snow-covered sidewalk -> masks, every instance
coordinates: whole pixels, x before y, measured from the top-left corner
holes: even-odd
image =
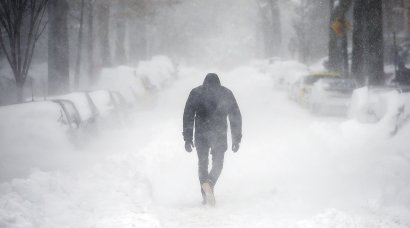
[[[70,164],[69,168],[33,172],[26,178],[0,184],[0,227],[169,227],[342,227],[410,227],[410,160],[408,155],[410,128],[404,129],[394,138],[390,138],[354,121],[336,118],[315,117],[288,100],[283,92],[274,91],[272,79],[250,67],[242,67],[228,73],[220,73],[222,84],[233,90],[242,111],[244,136],[240,151],[236,155],[228,150],[223,173],[216,188],[217,208],[202,207],[197,176],[197,158],[195,153],[184,152],[182,137],[182,112],[190,89],[202,83],[205,73],[186,69],[180,73],[181,79],[171,87],[160,92],[154,107],[135,113],[134,120],[128,128],[111,129],[102,134],[83,151],[71,150],[75,158],[87,157],[77,166]]]

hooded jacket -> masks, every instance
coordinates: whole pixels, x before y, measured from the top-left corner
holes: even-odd
[[[183,135],[185,141],[192,142],[195,128],[195,145],[200,146],[205,146],[225,151],[227,150],[227,119],[229,118],[231,128],[232,142],[235,143],[240,143],[242,136],[242,117],[238,105],[232,92],[228,89],[222,86],[217,75],[213,73],[209,73],[206,77],[202,86],[196,87],[191,91],[186,104],[183,117]]]

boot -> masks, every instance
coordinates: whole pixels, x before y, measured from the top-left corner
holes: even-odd
[[[206,205],[207,201],[206,200],[206,195],[202,188],[202,184],[201,187],[202,200],[201,204],[204,205]]]
[[[216,203],[214,195],[212,186],[209,181],[205,182],[201,185],[202,189],[205,194],[206,199],[206,203],[211,206],[214,207]]]

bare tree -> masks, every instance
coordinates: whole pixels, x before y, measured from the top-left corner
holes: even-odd
[[[115,26],[115,63],[118,65],[126,64],[127,62],[127,58],[125,44],[125,38],[126,34],[127,26],[125,19],[121,18],[116,21]]]
[[[279,4],[279,0],[256,0],[259,10],[260,15],[262,20],[261,24],[263,36],[264,41],[265,57],[271,57],[280,54],[280,48],[282,39],[281,34],[281,25]]]
[[[360,85],[380,85],[384,83],[384,74],[383,29],[382,0],[375,0],[371,1],[367,0],[356,0],[354,4],[353,13],[354,20],[353,39],[352,64],[352,73]]]
[[[80,9],[79,28],[77,46],[77,53],[75,66],[74,83],[75,89],[79,89],[80,83],[80,74],[81,66],[82,52],[83,34],[84,20],[84,16],[85,0],[81,0]]]
[[[23,89],[31,64],[36,44],[44,29],[47,23],[43,23],[42,24],[48,0],[0,0],[0,44],[4,54],[12,70],[16,82],[17,90],[17,97],[18,101],[23,101]]]
[[[48,89],[49,87],[48,93],[53,94],[64,93],[69,91],[69,69],[70,65],[69,60],[69,49],[68,30],[67,17],[69,8],[67,0],[54,0],[49,2],[48,7],[48,18],[49,20],[48,33]]]
[[[96,5],[96,18],[97,26],[96,31],[97,35],[96,39],[98,47],[99,59],[99,64],[103,67],[110,67],[112,64],[110,42],[110,15],[111,1],[105,0],[99,0]]]
[[[95,31],[94,24],[94,14],[95,12],[93,4],[96,1],[92,0],[87,0],[87,30],[87,35],[86,50],[88,54],[87,59],[88,57],[88,74],[89,84],[92,84],[96,82],[98,78],[97,77],[95,71],[96,73],[96,67],[94,53],[95,46],[94,41],[94,35]]]
[[[308,25],[309,21],[307,20],[308,16],[308,12],[310,3],[306,0],[302,0],[299,4],[295,6],[295,11],[298,16],[296,18],[293,22],[293,27],[295,31],[295,36],[294,40],[298,50],[299,56],[299,60],[305,63],[309,60],[310,54],[310,49],[308,35],[309,31],[308,30]]]

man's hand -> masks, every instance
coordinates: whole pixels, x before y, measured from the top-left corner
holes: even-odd
[[[239,149],[240,147],[240,144],[238,143],[233,143],[232,146],[232,150],[235,154]]]
[[[190,142],[191,141],[186,141],[185,144],[185,150],[188,152],[192,152],[192,147],[193,149],[194,145],[192,141]]]

